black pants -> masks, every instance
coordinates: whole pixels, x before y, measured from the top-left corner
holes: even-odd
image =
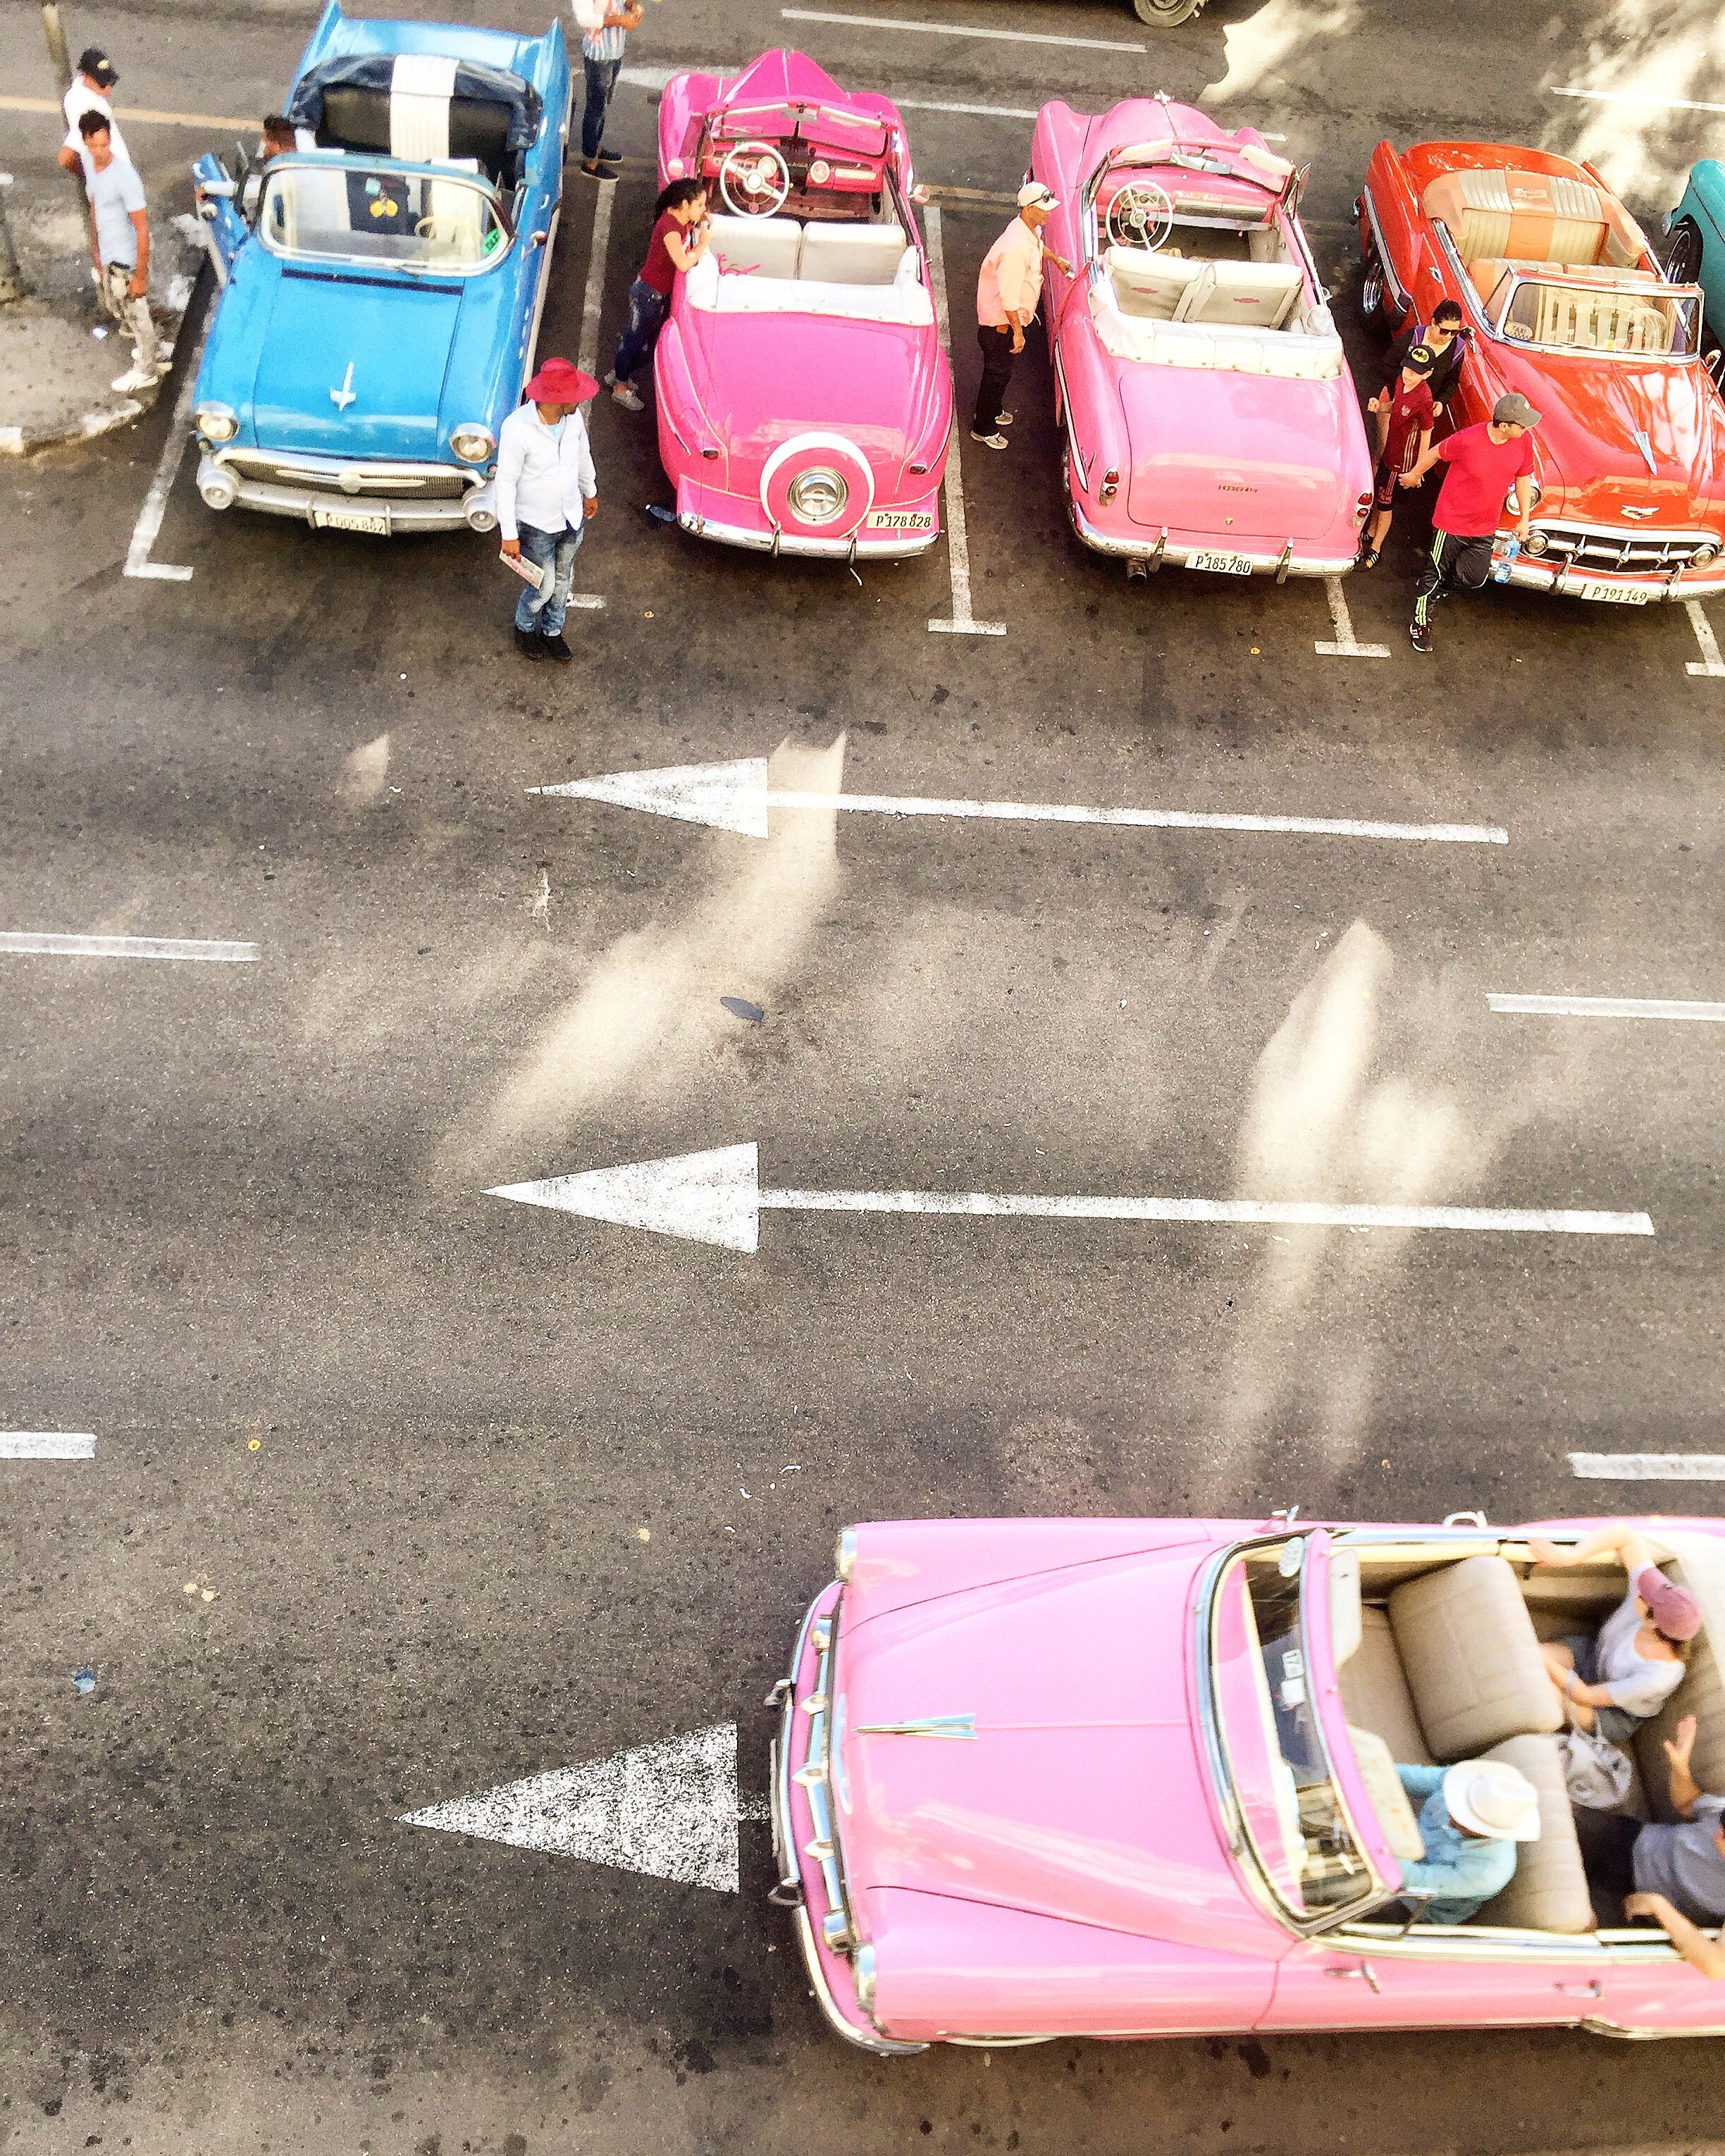
[[[983,372],[972,429],[977,434],[988,435],[995,432],[1014,366],[1013,330],[979,325],[977,336],[983,357]]]
[[[1477,590],[1489,577],[1495,534],[1465,537],[1434,529],[1431,546],[1417,581],[1414,621],[1423,627],[1427,624],[1431,603],[1452,588]]]
[[[1620,1928],[1625,1922],[1623,1904],[1625,1896],[1635,1891],[1633,1851],[1640,1823],[1625,1815],[1577,1806],[1573,1809],[1575,1826],[1596,1919],[1604,1928]]]

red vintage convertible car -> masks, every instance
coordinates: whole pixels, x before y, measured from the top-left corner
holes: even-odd
[[[1536,508],[1528,540],[1509,573],[1511,582],[1583,598],[1634,604],[1707,596],[1725,588],[1725,405],[1701,357],[1702,297],[1697,287],[1668,283],[1643,231],[1594,169],[1547,152],[1487,143],[1425,143],[1401,153],[1386,141],[1375,149],[1357,209],[1365,263],[1364,307],[1397,325],[1427,321],[1441,300],[1459,301],[1471,341],[1445,427],[1486,421],[1499,396],[1519,391],[1543,416],[1534,438]]]

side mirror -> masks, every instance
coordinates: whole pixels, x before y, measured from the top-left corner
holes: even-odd
[[[1706,354],[1703,360],[1703,366],[1717,387],[1725,389],[1725,351],[1717,346]]]
[[[242,186],[249,175],[251,169],[251,157],[243,143],[236,140],[234,146],[234,170],[238,180]]]

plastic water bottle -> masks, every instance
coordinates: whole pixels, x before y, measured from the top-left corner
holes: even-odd
[[[1507,543],[1503,552],[1493,572],[1494,581],[1506,584],[1509,580],[1512,566],[1521,550],[1522,543],[1519,536],[1512,536]]]

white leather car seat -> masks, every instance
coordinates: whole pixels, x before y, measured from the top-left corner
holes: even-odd
[[[1517,1576],[1501,1556],[1480,1554],[1402,1584],[1389,1597],[1389,1619],[1420,1727],[1435,1759],[1446,1763],[1480,1755],[1512,1736],[1558,1731],[1563,1716]]]
[[[711,252],[717,257],[721,271],[734,274],[751,274],[771,278],[795,279],[803,230],[795,219],[779,216],[754,217],[715,215],[711,219]]]
[[[1219,261],[1205,265],[1211,274],[1208,288],[1198,293],[1179,318],[1195,323],[1280,329],[1300,294],[1304,279],[1296,264]]]
[[[1208,265],[1198,259],[1111,244],[1105,259],[1121,314],[1132,318],[1171,320]]]
[[[803,229],[796,275],[806,281],[872,286],[893,285],[907,244],[899,223],[853,223],[811,220]]]
[[[1522,1927],[1573,1936],[1594,1930],[1595,1920],[1555,1736],[1524,1733],[1489,1748],[1481,1756],[1515,1767],[1531,1782],[1538,1795],[1541,1832],[1536,1842],[1517,1844],[1517,1868],[1510,1885],[1486,1905],[1473,1921],[1481,1924]]]

